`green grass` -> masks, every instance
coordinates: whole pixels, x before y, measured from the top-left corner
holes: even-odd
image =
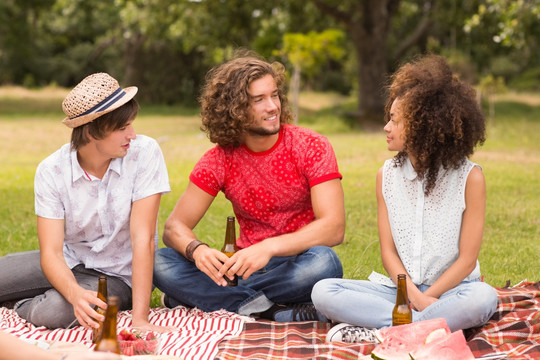
[[[515,100],[498,99],[495,118],[488,122],[488,139],[472,159],[483,166],[488,190],[488,199],[484,240],[480,256],[482,272],[487,282],[495,286],[503,286],[508,279],[515,283],[525,279],[532,281],[540,280],[540,136],[540,95],[529,95],[527,99],[537,99],[536,103],[522,103]],[[0,88],[0,256],[10,253],[38,248],[33,207],[33,180],[35,169],[39,162],[70,139],[70,130],[59,122],[63,117],[60,104],[65,92],[60,89],[44,90],[34,92]],[[366,278],[372,270],[383,272],[380,257],[376,224],[375,175],[384,160],[393,156],[386,148],[385,136],[382,131],[364,132],[359,126],[349,127],[350,121],[340,115],[355,108],[351,101],[330,96],[324,103],[325,96],[320,94],[305,94],[301,102],[300,125],[312,128],[327,136],[334,147],[343,177],[347,223],[345,242],[335,249],[343,261],[346,278]],[[143,106],[135,124],[136,132],[157,138],[160,143],[167,163],[172,192],[162,198],[159,216],[159,232],[187,183],[188,175],[198,158],[212,145],[199,129],[198,110],[179,107]],[[199,237],[215,247],[220,247],[224,238],[226,216],[232,213],[231,207],[221,193],[195,231]],[[158,305],[159,291],[155,290],[152,304]]]

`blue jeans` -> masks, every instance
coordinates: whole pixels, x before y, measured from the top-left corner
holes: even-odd
[[[315,285],[312,294],[312,299],[316,309],[333,321],[349,323],[353,325],[374,328],[381,328],[391,326],[392,322],[392,311],[395,305],[397,289],[365,280],[325,279]],[[498,302],[496,291],[489,285],[478,280],[469,282],[465,281],[440,296],[439,300],[420,312],[413,311],[413,322],[438,318],[445,318],[451,331],[475,327],[485,324],[494,313]],[[419,285],[419,290],[424,292],[430,287],[426,285]]]
[[[20,317],[37,326],[43,326],[49,328],[66,328],[76,319],[72,305],[56,290],[51,285],[41,270],[39,250],[9,254],[0,258],[0,302],[20,300],[16,304],[14,309]],[[120,300],[120,310],[126,310],[131,308],[132,299],[131,288],[119,278],[107,275],[108,296],[118,296]],[[86,289],[97,291],[98,278],[102,273],[92,269],[87,269],[82,265],[78,265],[71,270],[80,286]]]
[[[343,276],[342,265],[337,255],[331,248],[323,246],[316,246],[296,256],[280,257],[273,257],[265,267],[254,273],[246,280],[239,278],[238,286],[232,287],[223,287],[218,285],[204,273],[199,270],[196,265],[172,248],[163,248],[158,250],[155,255],[154,274],[154,285],[167,295],[171,306],[183,305],[190,307],[195,307],[208,312],[223,309],[243,315],[249,315],[267,310],[275,303],[302,303],[311,301],[311,292],[314,284],[322,279]]]

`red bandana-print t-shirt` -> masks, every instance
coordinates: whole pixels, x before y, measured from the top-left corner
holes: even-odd
[[[291,125],[283,125],[277,143],[267,151],[256,153],[243,146],[236,148],[225,148],[217,146],[206,152],[196,165],[190,176],[192,182],[214,197],[221,190],[231,202],[240,227],[240,234],[237,244],[240,248],[244,248],[270,237],[293,232],[314,220],[314,215],[311,203],[310,188],[325,181],[341,177],[333,149],[328,140],[321,135],[311,130]]]

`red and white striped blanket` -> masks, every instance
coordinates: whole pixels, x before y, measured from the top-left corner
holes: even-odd
[[[230,312],[222,311],[207,313],[197,309],[188,309],[181,306],[174,309],[157,308],[151,309],[149,320],[152,324],[177,327],[178,331],[166,333],[161,336],[160,349],[158,354],[172,356],[186,360],[211,359],[217,355],[219,342],[228,337],[235,337],[244,329],[245,318]],[[49,330],[43,327],[36,327],[20,318],[15,311],[0,307],[0,329],[26,340],[50,343],[59,342],[64,342],[81,344],[90,349],[94,346],[91,341],[91,331],[79,326],[69,329],[61,329]],[[129,328],[131,324],[131,311],[121,311],[118,317],[118,329]]]

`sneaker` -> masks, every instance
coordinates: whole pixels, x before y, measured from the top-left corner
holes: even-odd
[[[331,328],[327,334],[326,338],[326,342],[331,342],[338,341],[348,343],[356,343],[367,342],[376,343],[375,329],[367,328],[364,327],[351,325],[347,323],[341,323]]]
[[[329,321],[323,314],[316,310],[315,306],[311,303],[304,303],[286,304],[288,305],[274,303],[271,308],[261,313],[259,317],[279,322],[309,321],[316,321],[327,322]]]

